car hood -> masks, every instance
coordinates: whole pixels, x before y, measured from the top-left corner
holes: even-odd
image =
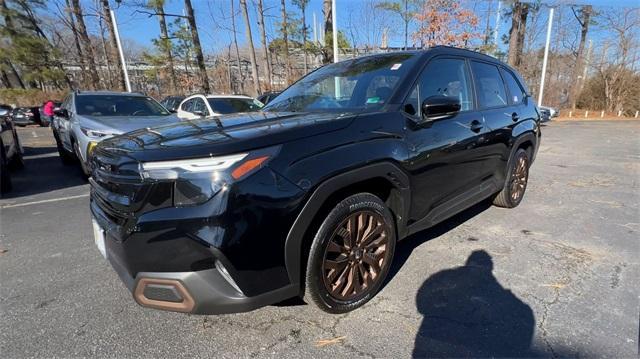
[[[95,130],[100,130],[116,134],[120,134],[129,132],[143,128],[154,127],[179,122],[180,120],[176,115],[172,114],[173,115],[161,116],[100,116],[80,115],[80,125]]]
[[[126,155],[140,161],[189,158],[232,153],[266,147],[319,134],[338,130],[347,126],[354,118],[354,114],[316,113],[255,112],[183,121],[170,125],[143,129],[105,140],[99,145],[102,149],[126,153]]]

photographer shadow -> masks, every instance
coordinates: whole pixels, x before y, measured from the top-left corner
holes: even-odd
[[[530,348],[535,325],[535,319],[532,309],[509,290],[502,287],[493,274],[493,262],[491,256],[483,250],[476,250],[469,256],[464,266],[441,271],[431,276],[423,283],[416,296],[417,309],[424,317],[416,338],[413,353],[414,358],[435,357],[533,357],[541,355]]]

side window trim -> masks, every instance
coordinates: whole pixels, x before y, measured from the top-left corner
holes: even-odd
[[[492,66],[496,67],[498,71],[503,88],[506,94],[508,94],[508,87],[506,84],[501,71],[502,65],[501,65],[487,61],[484,61],[480,59],[470,59],[471,62],[475,62]],[[510,101],[507,101],[507,104],[503,105],[487,107],[485,108],[481,107],[480,102],[478,97],[478,110],[488,110],[504,108],[511,106]],[[476,77],[475,72],[471,69],[471,75],[474,79],[474,87],[475,89]],[[508,95],[507,96],[507,100],[509,100]],[[471,68],[471,64],[470,65]]]

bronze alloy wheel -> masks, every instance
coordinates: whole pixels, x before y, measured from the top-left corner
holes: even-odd
[[[514,166],[510,191],[511,195],[513,201],[516,202],[522,197],[525,191],[527,182],[528,174],[528,160],[526,156],[519,156],[516,165]]]
[[[337,300],[348,301],[354,300],[367,294],[381,278],[381,272],[389,259],[387,258],[389,235],[382,216],[372,211],[359,211],[348,216],[334,231],[325,251],[322,266],[323,282],[328,293]]]

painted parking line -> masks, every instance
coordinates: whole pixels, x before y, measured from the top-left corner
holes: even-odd
[[[87,197],[89,196],[89,192],[85,194],[56,198],[29,202],[12,204],[4,205],[0,206],[0,209],[2,209],[20,207],[39,204],[55,202],[68,200],[80,198]]]

